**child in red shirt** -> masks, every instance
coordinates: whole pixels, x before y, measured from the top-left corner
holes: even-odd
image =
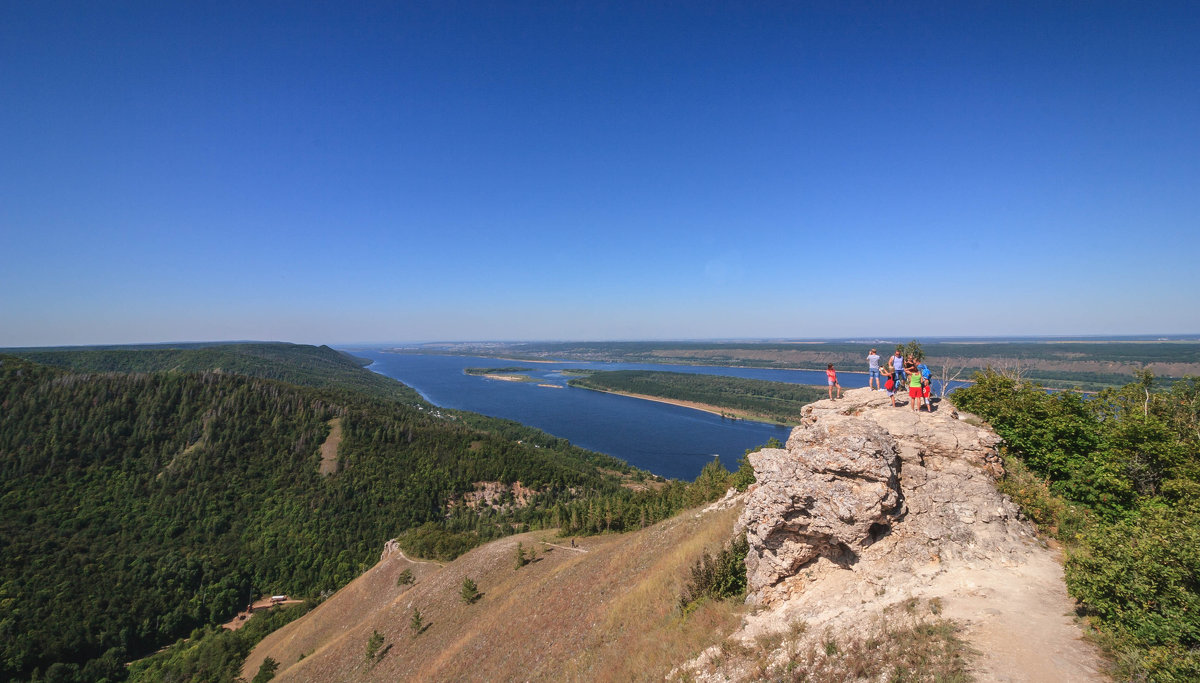
[[[830,401],[834,399],[833,392],[833,388],[837,386],[837,398],[841,398],[842,390],[837,380],[836,372],[833,368],[833,364],[828,364],[826,372],[828,381],[828,388]]]

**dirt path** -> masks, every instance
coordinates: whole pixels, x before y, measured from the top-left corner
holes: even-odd
[[[553,547],[576,552],[585,553],[589,552],[588,550],[583,548],[577,547],[570,547],[552,543],[545,541],[541,541],[542,544]]]
[[[328,423],[331,429],[327,438],[320,447],[321,459],[319,470],[321,475],[328,476],[337,472],[338,468],[338,458],[337,453],[342,437],[341,417],[331,419]]]
[[[873,422],[894,438],[900,460],[899,483],[907,510],[885,537],[862,549],[850,570],[821,557],[789,580],[779,602],[747,620],[739,636],[750,643],[758,636],[781,631],[797,621],[807,624],[811,633],[855,633],[869,617],[913,598],[941,605],[940,614],[963,626],[962,636],[978,654],[970,671],[979,681],[1106,681],[1106,664],[1074,619],[1074,603],[1065,589],[1061,554],[1038,540],[1034,531],[1007,498],[998,493],[985,461],[996,436],[954,417],[948,406],[931,414],[911,411],[907,406],[893,408],[883,392],[855,388],[838,401],[821,400],[813,404],[804,429],[848,430],[853,419]]]

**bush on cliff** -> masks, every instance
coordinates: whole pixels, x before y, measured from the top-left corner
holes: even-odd
[[[1134,383],[1087,398],[1071,393],[1047,393],[1041,386],[989,370],[976,375],[974,385],[957,390],[950,396],[956,406],[987,419],[1002,439],[1010,470],[1001,485],[1043,529],[1067,543],[1066,585],[1088,614],[1093,615],[1117,658],[1120,677],[1158,681],[1200,680],[1200,502],[1200,382],[1191,377],[1175,383],[1168,391],[1154,391],[1153,377],[1147,372],[1139,373]]]

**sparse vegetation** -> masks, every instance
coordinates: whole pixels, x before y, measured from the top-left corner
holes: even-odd
[[[920,603],[914,600],[892,606],[870,619],[865,629],[854,633],[810,633],[804,622],[795,622],[788,631],[759,636],[753,648],[731,643],[722,645],[720,655],[711,661],[707,670],[709,674],[738,671],[752,680],[761,680],[830,683],[852,680],[921,681],[944,683],[964,683],[971,680],[968,664],[975,653],[960,636],[960,627],[938,616],[932,603]]]
[[[426,628],[422,613],[418,607],[414,607],[410,619],[409,625],[412,637],[415,638],[421,634]]]
[[[477,585],[470,577],[464,577],[460,590],[460,597],[464,604],[472,605],[481,597]]]
[[[384,636],[377,630],[373,630],[366,644],[365,658],[369,661],[373,661],[375,658],[384,642]]]
[[[415,582],[414,574],[410,568],[406,568],[397,576],[397,586],[402,586],[413,585]]]
[[[515,548],[514,561],[514,569],[520,569],[530,562],[531,558],[527,556],[525,549],[522,542],[519,542]]]

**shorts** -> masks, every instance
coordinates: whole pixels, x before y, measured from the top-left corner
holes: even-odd
[[[881,376],[878,367],[873,369],[869,369],[869,379],[874,379],[879,380]]]
[[[836,384],[836,380],[832,379],[828,379],[828,384],[829,386],[833,386]]]
[[[915,387],[909,387],[909,396],[912,398],[920,398],[922,395],[922,387],[919,386]]]

